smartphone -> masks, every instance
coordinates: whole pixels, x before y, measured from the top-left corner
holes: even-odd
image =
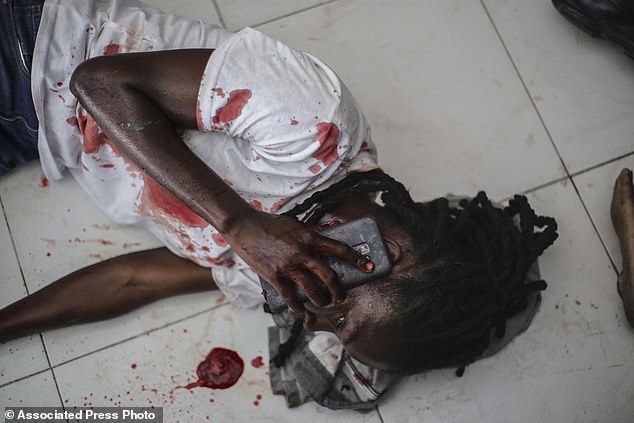
[[[366,217],[327,228],[319,234],[339,241],[351,246],[362,255],[368,255],[374,264],[374,270],[368,274],[336,258],[330,257],[324,257],[325,262],[336,272],[343,287],[347,290],[384,276],[391,271],[391,265],[386,247],[377,224],[372,218]],[[287,307],[284,300],[268,282],[260,278],[260,281],[267,304],[265,310],[271,313],[276,313],[282,311]],[[307,301],[307,297],[296,285],[294,289],[298,298],[303,302]],[[316,282],[324,292],[328,293],[327,288],[320,282]]]

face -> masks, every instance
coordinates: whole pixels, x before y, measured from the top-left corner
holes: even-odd
[[[347,291],[347,296],[343,302],[320,307],[309,302],[305,304],[304,328],[313,331],[327,331],[333,333],[340,339],[348,353],[365,364],[378,369],[389,369],[389,362],[397,352],[395,347],[398,343],[399,336],[390,323],[398,319],[398,310],[394,310],[394,302],[382,294],[380,280],[370,284],[362,285]],[[408,237],[394,228],[382,226],[381,229],[392,263],[391,277],[405,277],[411,275],[416,266],[416,262]]]
[[[389,367],[389,359],[394,352],[389,335],[393,333],[388,326],[395,312],[392,303],[380,295],[380,291],[373,288],[373,285],[363,285],[348,291],[346,298],[343,302],[322,307],[318,307],[310,303],[305,304],[306,310],[304,320],[305,329],[313,331],[327,331],[333,333],[340,339],[348,353],[363,363],[376,368],[385,369]]]
[[[398,312],[391,301],[383,295],[380,289],[381,283],[377,282],[359,286],[348,291],[346,298],[342,303],[319,307],[309,302],[305,304],[304,328],[308,330],[333,332],[341,341],[348,353],[365,364],[378,369],[389,369],[389,361],[397,352],[395,346],[399,337],[389,323],[398,319]],[[390,277],[412,277],[417,265],[411,237],[401,225],[384,213],[380,207],[373,203],[365,203],[365,208],[355,202],[352,214],[346,217],[351,219],[366,216],[374,217],[379,226],[389,254],[392,266]]]

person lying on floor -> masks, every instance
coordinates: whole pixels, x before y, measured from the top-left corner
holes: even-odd
[[[555,220],[536,215],[524,196],[516,196],[505,209],[494,206],[484,193],[458,202],[445,198],[415,203],[404,186],[379,168],[369,126],[354,98],[332,70],[317,58],[294,50],[250,28],[235,33],[204,23],[169,15],[134,0],[13,0],[0,6],[20,9],[28,22],[42,8],[41,23],[20,40],[20,49],[4,49],[3,65],[15,79],[12,110],[23,130],[4,131],[16,136],[2,141],[6,168],[39,155],[46,177],[56,180],[68,171],[115,223],[143,225],[165,244],[163,248],[124,255],[78,270],[0,311],[0,339],[7,340],[61,326],[110,318],[165,297],[219,288],[236,306],[251,307],[263,303],[258,275],[273,284],[297,320],[293,332],[328,331],[336,336],[348,356],[368,369],[400,375],[447,367],[463,367],[489,353],[494,339],[503,337],[507,320],[525,310],[530,311],[519,326],[523,330],[531,321],[545,282],[526,278],[530,268],[557,236]],[[345,292],[334,271],[321,260],[322,256],[333,256],[369,273],[373,263],[347,245],[319,235],[318,226],[370,216],[378,223],[393,266],[389,275]],[[292,288],[297,285],[308,297],[306,304],[299,301]],[[24,53],[12,62],[5,60],[11,50]],[[32,149],[21,148],[27,134]],[[323,283],[329,292],[322,292],[315,281]]]

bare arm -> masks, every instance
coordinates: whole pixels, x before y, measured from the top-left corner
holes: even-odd
[[[131,160],[150,176],[220,231],[225,233],[231,226],[231,219],[248,212],[249,206],[209,168],[185,146],[175,130],[175,125],[192,129],[196,128],[195,113],[198,88],[204,68],[211,50],[182,50],[152,53],[127,54],[101,57],[89,60],[80,65],[74,73],[71,82],[71,89],[80,102],[93,117],[113,143]]]
[[[211,169],[188,149],[177,134],[175,127],[196,128],[196,108],[198,89],[206,63],[213,50],[174,50],[158,52],[114,55],[91,59],[79,66],[73,75],[70,86],[80,102],[93,117],[107,136],[130,160],[222,233],[239,255],[261,276],[275,286],[291,307],[298,311],[304,309],[292,291],[292,283],[299,285],[316,305],[322,305],[327,302],[312,279],[312,274],[320,279],[329,289],[333,299],[343,298],[345,294],[334,272],[318,258],[322,255],[336,256],[364,270],[365,261],[356,251],[345,245],[320,236],[312,228],[287,217],[271,215],[254,210]]]

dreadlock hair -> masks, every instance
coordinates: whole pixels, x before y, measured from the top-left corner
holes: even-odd
[[[393,302],[399,316],[390,328],[400,336],[400,349],[390,370],[405,374],[411,374],[435,368],[458,367],[458,376],[462,374],[465,366],[478,359],[489,345],[492,331],[498,338],[504,335],[506,319],[527,308],[528,294],[546,289],[545,281],[526,281],[526,274],[539,255],[557,239],[557,224],[553,218],[536,215],[524,196],[516,195],[505,209],[494,207],[484,192],[478,193],[474,199],[460,201],[460,207],[450,207],[446,197],[424,203],[414,202],[403,185],[377,168],[368,172],[353,173],[324,191],[317,193],[285,214],[296,216],[306,212],[305,222],[315,223],[350,196],[365,193],[380,193],[384,209],[406,228],[413,239],[416,258],[421,270],[416,278],[403,278],[393,274],[371,283]],[[274,362],[281,366],[301,331],[296,329]]]

